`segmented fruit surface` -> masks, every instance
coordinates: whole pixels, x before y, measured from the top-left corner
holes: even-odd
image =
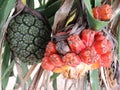
[[[44,57],[48,57],[44,60],[44,58],[43,57],[42,65],[44,69],[52,71],[58,73],[63,73],[68,72],[69,74],[69,70],[71,73],[71,67],[73,71],[77,72],[77,75],[79,72],[77,71],[81,70],[85,71],[90,70],[96,69],[102,67],[110,67],[112,60],[112,46],[111,42],[107,36],[107,34],[105,35],[106,34],[102,31],[96,31],[89,29],[85,29],[79,34],[74,34],[70,35],[64,40],[56,42],[52,41],[49,42],[46,48],[46,51]],[[70,50],[69,50],[65,52],[64,51],[63,47],[65,47],[68,46]],[[49,66],[50,62],[54,67],[55,68],[51,68],[50,64]],[[81,66],[85,66],[87,68],[81,68]],[[62,42],[66,42],[66,44],[60,43]],[[45,62],[48,63],[48,64],[44,64]],[[64,52],[64,54],[62,53],[60,52]],[[59,42],[59,46],[58,44]],[[61,49],[61,45],[62,47]],[[83,71],[79,71],[81,72]],[[49,62],[46,62],[47,61]]]
[[[10,23],[8,28],[7,39],[10,46],[11,51],[13,52],[15,56],[21,60],[21,61],[29,63],[33,63],[40,62],[43,57],[45,50],[45,48],[49,40],[50,40],[51,32],[46,26],[43,22],[43,21],[32,15],[28,13],[27,13],[23,12],[25,13],[20,13],[19,15],[12,19]]]
[[[108,20],[112,18],[112,6],[111,6],[107,4],[99,6],[98,6],[94,8],[93,9],[93,14],[96,19],[103,20]]]
[[[98,69],[102,67],[109,68],[110,68],[113,59],[114,59],[113,55],[114,49],[115,48],[113,45],[114,41],[112,39],[111,35],[109,35],[109,31],[108,33],[105,27],[104,30],[100,30],[98,31],[94,29],[96,28],[89,27],[88,22],[86,26],[84,20],[81,26],[76,26],[80,24],[78,22],[74,25],[73,23],[73,27],[68,25],[69,26],[62,29],[60,33],[58,28],[58,33],[56,29],[56,32],[54,36],[54,33],[52,39],[47,46],[42,63],[42,68],[55,73],[62,73],[64,77],[71,79],[77,79],[81,77],[82,76],[84,77],[86,72],[87,72],[90,70]],[[106,21],[111,19],[112,17],[112,6],[111,6],[107,4],[103,4],[105,5],[97,6],[92,9],[94,18],[99,20]],[[82,22],[82,20],[79,21]],[[55,24],[58,25],[58,24],[60,23]],[[44,59],[45,58],[47,59]]]

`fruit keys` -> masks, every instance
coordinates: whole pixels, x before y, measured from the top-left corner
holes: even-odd
[[[50,41],[48,44],[46,48],[46,51],[42,60],[42,68],[56,73],[63,73],[64,76],[68,78],[77,78],[78,75],[78,78],[80,74],[83,75],[86,71],[100,68],[101,67],[109,67],[111,66],[112,58],[112,47],[111,42],[108,38],[107,35],[105,35],[103,31],[95,31],[91,29],[85,29],[79,34],[73,34],[67,37],[67,39],[60,42],[55,43],[56,42]],[[101,20],[109,20],[112,16],[112,10],[111,6],[107,5],[103,5],[101,6],[100,6],[93,8],[93,14],[96,19]],[[58,43],[60,44],[61,43],[62,46],[58,45]],[[66,50],[66,51],[63,50],[67,49]],[[58,35],[57,33],[56,36]],[[65,53],[60,53],[63,52]],[[64,47],[63,45],[64,43]]]
[[[105,20],[103,21],[108,20],[112,17],[112,7],[110,5],[106,4],[104,5],[103,5],[93,8],[93,14],[96,19],[101,20]]]
[[[112,59],[112,46],[110,40],[107,39],[107,38],[102,31],[94,31],[90,29],[86,29],[81,32],[81,36],[77,34],[74,34],[68,37],[67,40],[68,46],[70,47],[70,51],[66,52],[67,53],[63,55],[58,52],[56,48],[56,44],[52,41],[49,42],[46,48],[46,53],[45,51],[44,57],[42,61],[42,67],[47,70],[55,72],[57,72],[59,71],[56,71],[56,68],[60,70],[60,72],[63,72],[64,70],[64,69],[68,69],[65,67],[75,67],[81,63],[82,62],[88,65],[95,65],[93,69],[99,68],[102,67],[110,67]],[[62,71],[59,69],[63,69]]]

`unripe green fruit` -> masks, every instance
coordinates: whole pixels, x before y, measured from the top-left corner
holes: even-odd
[[[23,62],[32,64],[35,63],[40,62],[44,54],[45,50],[45,48],[49,40],[50,40],[51,32],[43,22],[43,21],[32,15],[28,13],[23,12],[21,13],[11,20],[8,27],[7,36],[7,40],[9,44],[11,50],[15,56],[15,57],[19,58],[19,60],[23,61]]]

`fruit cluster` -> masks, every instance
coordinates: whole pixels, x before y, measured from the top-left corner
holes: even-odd
[[[44,69],[55,72],[56,73],[62,73],[66,71],[67,70],[72,67],[75,68],[81,64],[83,64],[83,63],[89,66],[92,66],[88,69],[96,69],[102,67],[110,67],[112,59],[112,48],[111,41],[106,37],[108,36],[103,34],[105,33],[101,31],[94,31],[90,29],[85,29],[79,34],[73,34],[67,37],[66,40],[60,41],[56,43],[52,41],[49,42],[46,48],[46,53],[45,51],[44,57],[42,61],[42,65],[43,69]],[[61,43],[61,45],[58,44]],[[61,48],[61,53],[60,51]]]
[[[69,78],[76,79],[83,75],[89,70],[98,69],[96,68],[105,67],[109,67],[111,66],[112,58],[112,46],[111,42],[106,34],[102,31],[95,31],[91,29],[84,29],[83,31],[78,34],[70,34],[71,30],[65,31],[67,32],[60,32],[55,35],[57,40],[55,41],[50,41],[47,46],[46,49],[43,60],[42,61],[42,65],[43,69],[57,73],[62,73],[65,77]],[[112,7],[106,4],[107,5],[103,5],[93,8],[93,12],[94,18],[95,18],[99,20],[105,20],[103,21],[109,20],[112,16]]]
[[[6,36],[10,49],[14,55],[16,57],[21,61],[28,64],[34,64],[40,62],[44,55],[45,49],[45,48],[47,44],[50,40],[51,34],[51,30],[49,29],[48,28],[46,24],[38,17],[27,12],[22,12],[19,14],[11,20],[8,27]]]
[[[112,18],[112,7],[110,5],[106,4],[104,5],[98,6],[94,8],[93,9],[93,14],[96,19],[101,20],[108,20]]]

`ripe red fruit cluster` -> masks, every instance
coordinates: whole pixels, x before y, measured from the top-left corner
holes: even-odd
[[[67,52],[63,54],[59,53],[59,52],[56,47],[57,43],[55,43],[52,41],[49,42],[46,48],[46,51],[44,57],[42,61],[42,67],[47,70],[53,71],[54,72],[58,72],[70,67],[75,67],[79,65],[82,62],[88,65],[92,65],[93,63],[93,67],[94,69],[102,67],[110,67],[112,59],[112,46],[110,40],[104,34],[102,31],[94,31],[90,29],[85,29],[79,34],[73,34],[69,36],[66,40],[67,43],[69,48],[70,48],[69,52]],[[58,70],[60,71],[57,71]]]
[[[93,14],[96,19],[101,20],[109,20],[112,16],[112,7],[110,5],[106,4],[104,5],[98,6],[94,8],[93,9]]]

